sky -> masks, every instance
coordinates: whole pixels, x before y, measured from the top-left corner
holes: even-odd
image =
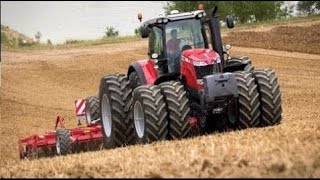
[[[97,39],[104,36],[107,26],[112,26],[119,31],[119,35],[134,35],[134,29],[140,26],[140,23],[137,18],[137,13],[140,12],[143,14],[143,21],[165,13],[163,8],[166,4],[166,1],[60,1],[1,1],[1,24],[8,26],[13,29],[32,38],[36,38],[34,36],[39,30],[42,34],[41,41],[46,43],[49,38],[53,44],[63,43],[67,40],[74,39]],[[286,1],[286,4],[292,4],[298,1]]]
[[[154,17],[164,13],[163,7],[167,4],[165,1],[96,1],[55,1],[1,1],[1,24],[9,27],[30,37],[34,38],[34,36],[39,30],[42,34],[41,41],[46,42],[48,38],[55,44],[64,42],[68,39],[97,39],[103,36],[107,26],[112,26],[119,31],[119,35],[134,35],[134,29],[140,26],[140,23],[137,18],[137,13],[141,12],[143,16],[143,21]]]

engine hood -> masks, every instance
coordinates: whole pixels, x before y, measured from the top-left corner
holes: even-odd
[[[186,61],[196,66],[203,66],[212,64],[216,63],[216,61],[220,61],[220,57],[219,54],[212,50],[208,49],[200,48],[202,49],[190,49],[183,51],[182,56],[182,61]],[[217,62],[219,63],[221,62]]]

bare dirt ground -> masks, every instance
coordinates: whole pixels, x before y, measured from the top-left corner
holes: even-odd
[[[261,31],[254,29],[243,30],[233,31],[229,31],[225,37],[224,36],[225,43],[230,43],[236,46],[253,47],[269,49],[278,49],[293,52],[301,52],[315,54],[320,54],[319,41],[320,43],[320,21],[312,21],[305,24],[300,24],[296,26],[294,24],[289,26],[284,25],[273,27],[267,30],[265,30],[267,28],[257,28],[260,29],[265,29]],[[310,23],[313,22],[313,24]],[[269,40],[272,39],[272,41]]]
[[[69,156],[19,161],[17,138],[53,129],[55,116],[60,113],[66,119],[68,127],[76,127],[74,107],[74,100],[97,94],[100,79],[103,74],[118,72],[125,73],[129,64],[133,61],[146,57],[147,42],[143,40],[138,42],[122,43],[63,50],[53,50],[13,53],[14,52],[2,52],[1,116],[0,125],[1,140],[0,145],[0,177],[316,177],[320,177],[320,82],[320,54],[313,54],[233,46],[231,53],[235,55],[245,55],[250,57],[255,67],[270,67],[274,69],[278,76],[282,93],[283,120],[280,125],[270,127],[215,134],[177,141],[158,142],[153,144],[132,146],[110,150],[106,150],[70,155]],[[273,38],[267,42],[276,42]]]
[[[235,25],[234,29],[230,30],[228,29],[224,32],[235,32],[233,31],[240,32],[245,32],[249,31],[260,32],[267,32],[279,26],[294,27],[309,27],[315,24],[319,24],[320,22],[319,17],[315,17],[307,20],[303,20],[297,21],[293,23],[289,21],[285,22],[285,21],[280,23],[274,24],[270,24],[266,23],[264,26],[264,24],[251,27],[250,26],[238,27]]]

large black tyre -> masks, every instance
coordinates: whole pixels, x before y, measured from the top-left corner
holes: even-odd
[[[131,116],[133,120],[134,124],[135,133],[136,141],[139,144],[149,143],[160,140],[166,140],[168,133],[168,122],[166,109],[166,105],[162,94],[160,88],[156,85],[151,86],[147,85],[143,85],[136,88],[133,92],[133,99],[131,109]]]
[[[87,124],[89,124],[93,121],[96,120],[101,119],[101,113],[99,97],[95,96],[90,96],[86,98],[86,102],[85,106],[86,110],[86,118]]]
[[[254,127],[258,127],[258,126],[260,122],[260,110],[259,105],[260,107],[259,94],[258,89],[252,74],[244,71],[238,71],[240,72],[235,72],[236,82],[237,80],[238,93],[239,97],[238,98],[238,119],[236,122],[236,128],[238,129],[242,129]]]
[[[232,59],[227,60],[227,61],[226,65],[229,66],[240,64],[244,64],[242,63],[248,64],[244,67],[243,71],[252,72],[250,71],[254,70],[254,66],[252,64],[251,59],[248,58],[250,57],[244,56],[238,56],[234,57],[230,58]]]
[[[131,72],[129,76],[130,84],[131,89],[134,89],[142,84],[140,79],[139,79],[138,75],[136,71],[132,71],[134,72]]]
[[[163,94],[167,109],[168,114],[169,134],[169,138],[172,139],[181,139],[187,137],[188,137],[189,133],[190,133],[191,127],[189,123],[190,117],[190,112],[189,101],[186,95],[186,92],[183,85],[180,82],[176,81],[171,81],[169,82],[165,82],[160,84],[161,92]]]
[[[261,126],[269,126],[279,124],[282,119],[281,93],[280,88],[278,81],[278,79],[275,73],[272,69],[268,68],[262,69],[260,68],[253,71],[253,74],[257,84],[260,96],[261,121],[260,119]]]
[[[64,155],[71,154],[72,152],[72,141],[69,130],[65,129],[60,129],[56,130],[56,154],[59,155]]]
[[[133,139],[133,125],[131,120],[130,122],[129,111],[129,107],[130,109],[132,98],[131,100],[132,91],[130,87],[129,82],[126,76],[122,74],[118,74],[114,75],[109,75],[105,76],[101,79],[99,91],[99,95],[101,112],[101,119],[103,138],[105,148],[113,148],[117,147],[124,146],[131,143]]]

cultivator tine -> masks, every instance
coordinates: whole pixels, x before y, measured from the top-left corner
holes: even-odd
[[[102,150],[104,148],[103,141],[99,140],[97,142],[97,150]]]
[[[102,150],[103,148],[103,141],[97,140],[95,141],[94,142],[94,150]]]
[[[38,148],[36,147],[32,149],[31,159],[37,159],[38,157]]]

